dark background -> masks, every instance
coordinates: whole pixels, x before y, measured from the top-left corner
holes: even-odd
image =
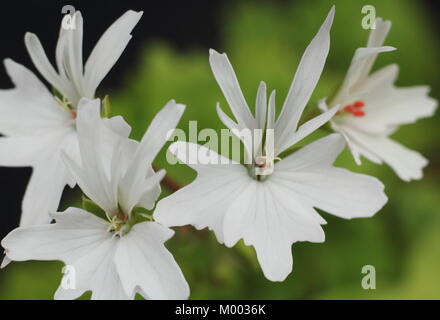
[[[219,28],[221,13],[230,1],[211,0],[207,1],[157,1],[135,0],[113,1],[18,1],[3,1],[0,13],[1,48],[0,53],[1,60],[9,57],[35,71],[24,45],[24,35],[28,30],[38,35],[49,57],[52,58],[58,36],[61,18],[61,8],[65,5],[69,4],[82,11],[85,21],[84,44],[84,53],[86,57],[104,30],[128,9],[145,11],[134,32],[137,41],[131,41],[126,50],[108,76],[104,80],[101,86],[110,88],[117,87],[120,83],[125,70],[136,64],[139,47],[145,42],[160,39],[183,51],[193,47],[211,48],[219,46]],[[21,201],[31,172],[31,168],[6,168],[0,167],[0,191],[2,195],[1,211],[2,217],[0,224],[0,239],[18,225]],[[439,2],[432,0],[423,0],[424,4],[433,16],[438,17]],[[0,88],[7,88],[12,85],[2,66],[0,70]],[[439,20],[435,18],[433,27],[438,28],[440,24]],[[58,14],[60,19],[54,19]]]

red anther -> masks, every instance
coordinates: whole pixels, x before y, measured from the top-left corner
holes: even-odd
[[[361,108],[365,106],[365,103],[362,101],[358,101],[354,102],[353,106],[356,108]]]
[[[361,117],[365,116],[365,112],[361,110],[354,110],[356,111],[352,112],[353,115],[357,117]]]
[[[75,109],[69,109],[69,112],[72,118],[75,119],[76,119],[77,115],[77,113]]]
[[[365,116],[365,111],[361,110],[365,105],[365,103],[364,102],[359,100],[360,101],[355,101],[354,103],[350,105],[347,105],[342,109],[346,112],[352,114],[352,115],[357,117],[361,117]]]
[[[348,105],[344,107],[343,110],[348,113],[352,114],[355,110],[356,112],[356,110],[353,105]]]

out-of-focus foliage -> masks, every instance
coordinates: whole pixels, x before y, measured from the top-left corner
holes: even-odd
[[[431,161],[423,180],[409,183],[401,182],[388,167],[372,165],[365,160],[362,167],[356,167],[347,151],[337,161],[338,165],[376,176],[384,182],[390,200],[386,207],[373,218],[347,221],[323,214],[328,223],[324,228],[327,237],[325,244],[298,243],[293,246],[294,270],[284,283],[272,283],[264,278],[256,260],[253,249],[240,243],[231,250],[217,243],[212,233],[205,230],[197,231],[191,227],[176,228],[176,236],[167,244],[181,266],[191,287],[191,299],[247,298],[264,299],[329,299],[348,298],[361,299],[440,298],[440,197],[440,156],[437,139],[439,113],[434,117],[403,128],[395,136],[397,140],[423,153]],[[364,1],[322,1],[268,2],[236,1],[225,7],[222,13],[222,44],[218,51],[226,51],[237,73],[248,103],[253,107],[259,80],[265,80],[270,90],[277,89],[277,106],[281,106],[303,51],[320,26],[332,4],[336,4],[336,15],[331,34],[331,50],[325,70],[308,109],[314,108],[317,99],[331,95],[340,83],[356,48],[365,44],[369,32],[361,28],[361,11]],[[179,52],[162,43],[148,43],[136,69],[127,72],[126,85],[115,92],[101,91],[110,94],[114,114],[122,114],[133,127],[133,138],[139,139],[158,110],[170,99],[187,104],[187,109],[179,127],[187,131],[189,120],[197,120],[198,130],[205,128],[223,129],[215,111],[215,104],[218,100],[226,111],[227,105],[210,71],[207,49]],[[397,47],[395,52],[382,54],[375,67],[380,67],[390,63],[398,63],[400,67],[399,85],[429,84],[432,88],[432,96],[439,99],[440,79],[436,71],[440,55],[438,36],[434,28],[433,17],[420,1],[371,1],[367,3],[374,5],[378,16],[392,20],[393,26],[385,44]],[[12,264],[0,273],[0,298],[51,298],[61,276],[61,264],[57,262],[28,262]],[[156,166],[165,168],[172,177],[181,184],[189,183],[195,176],[194,171],[183,165],[168,165],[164,150],[157,159]],[[377,278],[377,290],[363,290],[361,286],[361,270],[364,265],[375,265]]]

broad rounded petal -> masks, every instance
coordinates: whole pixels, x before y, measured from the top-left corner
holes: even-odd
[[[302,199],[315,207],[340,217],[348,219],[358,217],[369,217],[373,215],[383,207],[388,200],[383,191],[384,187],[382,183],[375,178],[365,175],[354,173],[344,169],[332,167],[331,164],[343,148],[343,138],[339,135],[332,135],[314,142],[284,159],[277,164],[271,179],[288,188]],[[326,154],[320,156],[319,153]]]
[[[56,300],[73,300],[78,298],[83,295],[86,291],[87,290],[81,289],[64,289],[61,284],[55,293],[54,296],[55,301]]]
[[[29,70],[23,66],[7,58],[4,62],[7,72],[15,86],[14,89],[0,90],[0,111],[3,115],[0,119],[0,133],[8,135],[34,135],[48,130],[66,127],[70,118],[69,114],[59,107],[58,103],[37,77]]]
[[[131,38],[131,33],[134,28],[142,16],[142,12],[137,12],[130,10],[125,13],[108,28],[99,40],[91,53],[86,63],[84,76],[85,78],[85,86],[89,92],[89,95],[93,96],[97,87],[107,74],[119,58],[126,47]]]
[[[275,138],[276,145],[284,145],[286,140],[289,140],[290,136],[295,132],[300,118],[321,75],[329,51],[330,43],[330,30],[333,20],[335,10],[333,6],[326,19],[315,36],[306,49],[302,57],[291,86],[277,121],[275,128],[276,135]]]
[[[361,154],[367,157],[369,152],[390,166],[402,180],[406,181],[417,180],[423,178],[423,168],[427,166],[428,160],[419,153],[408,148],[394,141],[389,137],[381,135],[371,135],[352,130],[345,128],[348,134],[358,147]]]
[[[164,242],[171,238],[174,233],[172,230],[154,222],[145,222],[136,225],[123,237],[119,241],[117,250],[114,259],[117,269],[119,275],[126,294],[130,297],[139,288],[151,299],[187,299],[189,295],[189,287],[179,267],[171,254],[164,245]]]
[[[341,134],[335,133],[317,140],[303,147],[294,153],[290,155],[275,165],[275,173],[278,171],[293,171],[297,172],[320,168],[324,166],[330,167],[345,147],[345,141]]]
[[[346,133],[343,127],[338,125],[333,121],[331,121],[331,126],[334,131],[341,134],[344,138],[350,151],[351,152],[355,162],[358,166],[362,164],[361,157],[361,151],[355,141],[350,137],[348,133]],[[382,163],[382,160],[375,156],[374,154],[370,153],[366,153],[363,151],[362,153],[366,158],[375,163],[380,164]]]
[[[225,244],[230,247],[243,237],[245,244],[254,246],[257,253],[257,257],[265,275],[270,281],[283,281],[292,270],[292,260],[291,247],[292,243],[299,241],[324,242],[324,233],[320,225],[324,221],[313,209],[311,205],[301,201],[288,188],[276,183],[269,177],[267,181],[261,182],[254,180],[243,191],[229,206],[223,223]]]
[[[248,105],[244,97],[232,66],[226,54],[225,53],[221,54],[210,48],[209,55],[209,60],[214,76],[224,95],[239,126],[252,129],[255,128],[255,120],[251,113]]]
[[[3,166],[13,167],[32,166],[42,162],[43,158],[45,161],[48,157],[48,151],[50,152],[54,150],[54,146],[62,142],[63,139],[60,139],[59,135],[52,131],[50,131],[49,133],[31,136],[5,137],[0,137],[0,165]]]
[[[83,210],[75,208],[69,208],[65,212],[61,213],[52,214],[52,218],[56,219],[57,223],[52,224],[24,227],[17,228],[6,236],[1,242],[2,247],[6,249],[8,257],[14,261],[41,260],[61,260],[68,264],[80,257],[91,248],[87,245],[93,246],[93,241],[100,241],[106,237],[105,231],[106,227],[102,220]],[[27,240],[32,238],[32,242]],[[85,246],[76,246],[81,244]]]
[[[75,292],[70,293],[71,298],[80,291],[92,290],[92,299],[113,299],[120,298],[123,290],[113,262],[117,238],[112,237],[111,233],[106,232],[107,227],[103,220],[83,210],[75,208],[69,208],[64,212],[51,215],[57,222],[53,224],[19,228],[14,230],[3,239],[1,244],[6,250],[8,257],[14,261],[37,260],[58,260],[62,261],[73,270],[74,275],[71,274]],[[67,298],[66,293],[62,294],[58,292],[57,297]]]
[[[400,88],[394,87],[394,82],[397,77],[398,69],[397,65],[390,65],[372,74],[363,84],[361,89],[362,93],[351,97],[351,102],[358,100],[364,101],[365,105],[364,110],[366,114],[362,117],[354,117],[348,114],[347,115],[335,117],[335,122],[343,126],[347,126],[366,133],[386,134],[394,127],[399,125],[413,123],[421,118],[432,116],[437,108],[437,101],[429,96],[429,87],[425,86],[419,86]]]
[[[223,242],[223,233],[222,229],[223,217],[230,202],[237,197],[244,188],[252,181],[245,167],[237,163],[221,164],[218,159],[223,157],[212,151],[210,153],[215,160],[214,164],[198,164],[188,161],[185,147],[189,145],[196,146],[195,150],[205,150],[204,154],[209,154],[205,147],[189,144],[182,142],[178,142],[171,145],[170,148],[180,160],[185,161],[198,173],[197,178],[190,184],[161,200],[157,203],[154,215],[155,220],[164,225],[169,226],[179,226],[191,224],[200,229],[207,227],[214,231],[219,241]]]

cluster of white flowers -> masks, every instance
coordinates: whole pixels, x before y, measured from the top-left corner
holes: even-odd
[[[243,129],[270,131],[274,143],[270,144],[269,133],[250,140],[241,139],[250,161],[243,165],[231,160],[200,164],[187,161],[186,153],[191,149],[217,159],[224,159],[221,155],[202,146],[181,141],[171,144],[169,151],[198,172],[195,181],[154,204],[161,193],[160,183],[165,174],[163,170],[155,172],[151,164],[182,116],[185,106],[171,101],[157,114],[140,142],[129,139],[131,127],[119,116],[108,118],[102,115],[102,101],[94,96],[97,87],[125,49],[142,12],[127,11],[103,34],[84,65],[82,55],[83,20],[79,12],[75,12],[76,28],[69,30],[61,29],[56,49],[56,70],[50,63],[36,35],[29,33],[25,36],[26,47],[36,68],[53,87],[53,93],[27,68],[7,58],[4,66],[16,87],[0,91],[0,158],[1,166],[33,166],[33,172],[23,200],[20,226],[0,242],[5,251],[2,268],[12,261],[39,260],[60,260],[76,269],[75,288],[59,287],[54,297],[60,299],[74,299],[91,290],[93,299],[133,299],[137,293],[148,299],[186,299],[189,295],[189,287],[178,265],[163,243],[174,235],[170,227],[189,225],[213,230],[219,242],[231,248],[241,239],[255,248],[258,260],[266,278],[272,281],[283,281],[292,271],[292,243],[299,241],[324,242],[325,235],[321,225],[326,223],[316,209],[347,219],[373,216],[387,201],[382,183],[375,178],[332,166],[347,143],[358,165],[361,155],[374,162],[388,164],[402,180],[420,179],[427,159],[389,138],[400,126],[434,114],[437,102],[429,97],[427,87],[396,88],[397,65],[391,65],[369,75],[378,53],[395,49],[382,45],[392,23],[377,18],[376,29],[372,30],[366,47],[357,49],[343,84],[329,105],[322,99],[318,107],[322,113],[300,125],[301,116],[320,77],[330,48],[330,31],[335,11],[333,7],[318,32],[304,52],[284,104],[276,118],[275,91],[267,98],[265,82],[261,82],[257,94],[254,117],[243,95],[233,69],[226,55],[210,50],[209,60],[213,73],[230,107],[235,120],[230,118],[217,106],[219,118],[233,132]],[[77,185],[98,210],[71,208],[56,213],[64,187]],[[294,151],[291,147],[326,123],[336,132]],[[271,170],[259,175],[261,168]]]

